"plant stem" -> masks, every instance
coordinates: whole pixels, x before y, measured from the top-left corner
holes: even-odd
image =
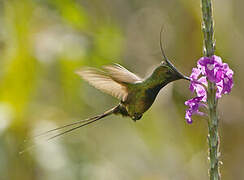
[[[208,135],[209,155],[210,165],[209,172],[210,180],[220,180],[219,163],[219,154],[220,156],[219,148],[219,144],[218,123],[217,105],[216,92],[216,88],[215,84],[209,81],[208,82],[208,91],[207,100],[209,111],[208,129],[209,133]],[[215,48],[214,31],[214,27],[212,9],[212,0],[201,0],[202,6],[202,30],[204,37],[204,56],[206,56],[211,57],[213,54],[214,56]]]

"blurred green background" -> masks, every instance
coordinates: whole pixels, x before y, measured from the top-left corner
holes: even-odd
[[[148,75],[154,67],[159,64],[162,59],[159,47],[159,33],[161,25],[164,25],[163,43],[167,55],[179,70],[185,74],[190,75],[192,67],[196,66],[197,59],[202,56],[202,42],[200,0],[160,0],[61,0],[0,0],[0,180],[65,180],[69,179],[96,180],[201,180],[208,179],[207,142],[207,125],[205,119],[195,116],[193,125],[188,125],[185,121],[184,116],[185,108],[184,101],[194,96],[188,90],[189,83],[185,81],[178,81],[169,85],[160,92],[156,101],[150,110],[144,114],[143,118],[135,123],[130,119],[117,116],[112,116],[104,120],[47,143],[38,143],[40,139],[33,141],[39,145],[19,156],[19,152],[32,144],[23,142],[27,138],[32,139],[33,135],[64,124],[99,114],[117,104],[117,100],[91,87],[77,76],[74,71],[83,66],[90,66],[97,67],[114,62],[121,64],[142,77]],[[224,180],[235,179],[244,179],[243,162],[244,145],[243,140],[244,136],[243,105],[244,101],[243,64],[244,23],[243,19],[244,0],[222,0],[214,2],[216,53],[235,70],[235,84],[231,95],[224,96],[219,102],[219,106],[222,161],[221,172]]]

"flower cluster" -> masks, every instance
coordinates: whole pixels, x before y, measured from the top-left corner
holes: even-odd
[[[234,72],[229,68],[228,64],[222,62],[222,59],[219,57],[214,55],[211,57],[203,57],[199,59],[197,64],[197,68],[193,68],[190,77],[190,89],[192,92],[196,92],[197,96],[185,102],[185,105],[189,106],[189,109],[186,110],[186,114],[185,117],[188,123],[192,123],[192,115],[195,114],[204,115],[204,113],[199,111],[199,107],[206,107],[207,95],[207,88],[208,84],[207,80],[208,80],[216,85],[216,98],[220,98],[223,94],[229,94],[233,86],[233,76]]]

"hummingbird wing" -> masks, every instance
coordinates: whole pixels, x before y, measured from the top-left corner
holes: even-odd
[[[128,93],[128,84],[132,84],[140,82],[143,80],[133,73],[129,71],[125,68],[118,64],[113,64],[115,65],[108,65],[103,67],[103,71],[95,68],[85,68],[75,72],[79,75],[90,84],[96,88],[115,97],[124,101],[126,100]]]
[[[122,66],[118,64],[114,64],[112,65],[108,65],[103,67],[103,69],[105,69],[112,78],[119,82],[128,83],[133,83],[131,84],[135,83],[142,82],[142,79],[135,74],[131,72]]]
[[[94,68],[84,68],[75,72],[79,75],[86,81],[91,85],[100,90],[115,97],[124,101],[127,97],[128,93],[128,90],[126,85],[122,83],[120,83],[115,80],[107,73],[98,69]]]

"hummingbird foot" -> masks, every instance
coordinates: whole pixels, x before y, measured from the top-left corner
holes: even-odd
[[[143,115],[138,113],[136,113],[131,117],[133,121],[134,119],[135,123],[136,121],[141,119]]]

